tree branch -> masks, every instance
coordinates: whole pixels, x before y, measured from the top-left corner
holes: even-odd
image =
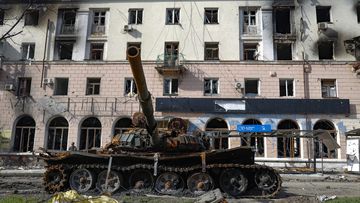
[[[7,39],[13,37],[22,33],[24,31],[22,30],[18,32],[13,34],[8,34],[7,36],[3,36],[3,39]],[[1,40],[0,39],[0,41],[1,41]]]

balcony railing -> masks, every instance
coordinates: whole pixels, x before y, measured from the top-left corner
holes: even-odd
[[[176,72],[181,73],[185,70],[184,66],[185,60],[184,55],[180,53],[181,54],[164,54],[158,55],[156,63],[156,68],[160,74],[162,74],[166,72],[172,72],[170,73]]]
[[[243,30],[243,34],[254,35],[260,34],[258,30],[258,26],[256,25],[245,25]]]
[[[99,35],[105,34],[105,26],[103,25],[99,25],[93,24],[92,27],[92,34]]]
[[[67,35],[75,34],[75,26],[73,25],[64,25],[66,24],[62,25],[61,29],[60,34]]]

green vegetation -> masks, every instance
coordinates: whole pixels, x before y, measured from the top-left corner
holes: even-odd
[[[38,203],[39,201],[39,200],[33,197],[25,197],[18,195],[11,195],[4,197],[0,197],[0,203]]]
[[[337,197],[336,199],[327,201],[325,202],[329,203],[360,203],[360,197]]]

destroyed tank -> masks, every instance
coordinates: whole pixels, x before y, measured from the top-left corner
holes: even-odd
[[[170,121],[167,130],[158,130],[154,116],[151,95],[148,91],[140,57],[140,50],[135,47],[130,47],[127,51],[129,60],[138,92],[138,97],[143,113],[136,113],[133,118],[134,126],[131,130],[117,135],[102,149],[79,151],[70,151],[59,153],[45,151],[39,155],[46,163],[46,171],[44,175],[44,181],[45,189],[51,193],[66,190],[71,188],[81,193],[86,193],[94,188],[102,193],[114,193],[120,190],[129,190],[137,192],[146,191],[169,195],[199,195],[218,187],[229,196],[236,197],[267,198],[274,197],[280,190],[282,181],[278,173],[269,166],[254,164],[255,151],[250,147],[238,147],[230,149],[213,149],[214,139],[210,139],[204,132],[200,132],[195,135],[188,134],[186,124],[181,118],[175,118]]]

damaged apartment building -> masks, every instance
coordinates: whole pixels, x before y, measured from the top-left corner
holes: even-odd
[[[360,4],[358,0],[307,0],[281,1],[277,0],[201,1],[147,1],[97,0],[40,1],[0,0],[0,125],[1,141],[0,150],[3,155],[29,155],[40,147],[50,150],[67,150],[73,141],[80,150],[101,147],[110,141],[112,136],[131,127],[133,113],[139,111],[136,88],[126,56],[126,47],[135,46],[141,49],[141,55],[149,89],[152,95],[159,127],[166,127],[168,121],[177,116],[188,120],[188,131],[236,131],[238,125],[259,124],[269,124],[272,130],[294,130],[309,131],[321,129],[328,130],[340,146],[338,150],[330,150],[306,138],[284,136],[251,138],[251,145],[256,146],[256,161],[270,164],[303,163],[314,157],[323,157],[326,166],[336,168],[346,165],[346,134],[360,129],[360,92],[358,88],[360,84]],[[223,138],[217,141],[217,148],[230,148],[243,145],[239,138]]]

